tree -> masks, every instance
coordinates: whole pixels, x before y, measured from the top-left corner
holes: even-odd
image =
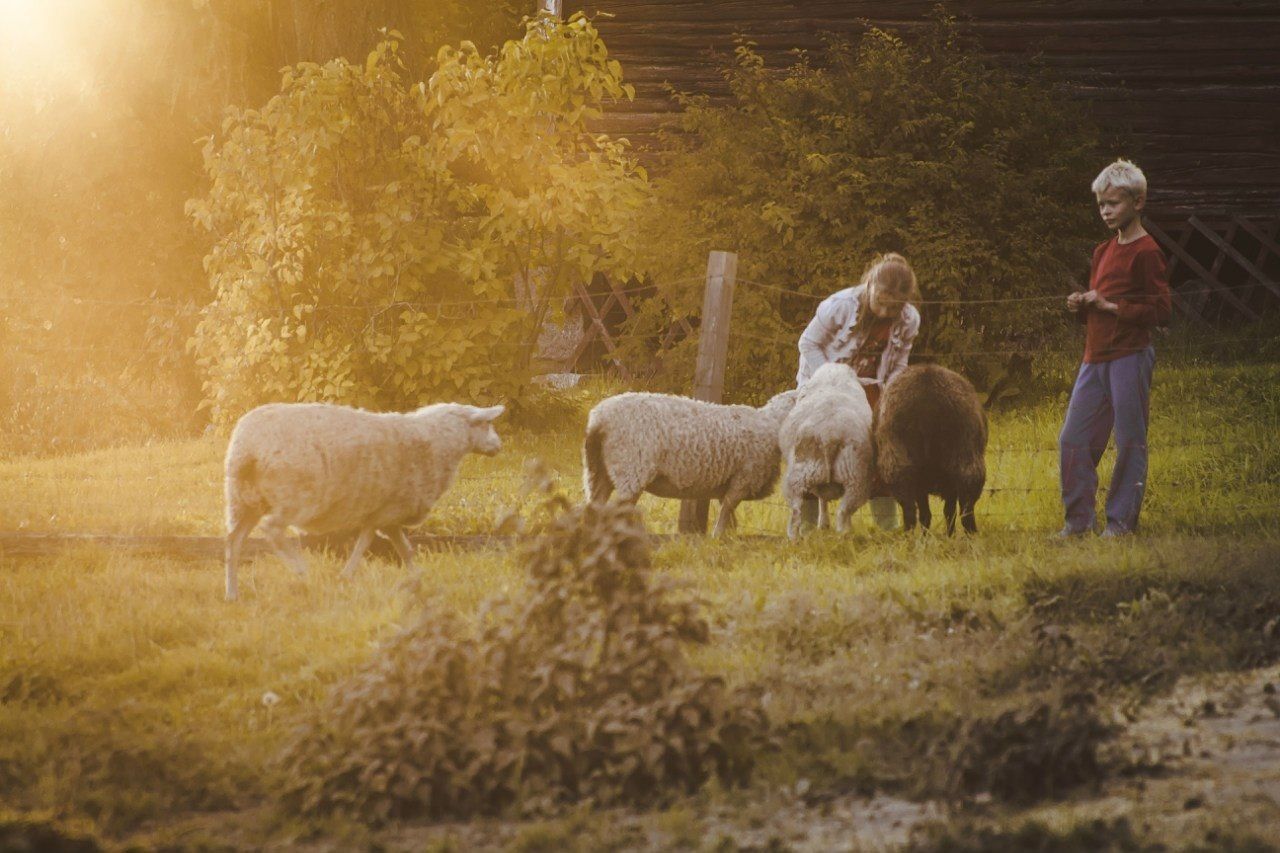
[[[963,306],[946,302],[1018,298],[1060,293],[1086,263],[1095,229],[1086,182],[1099,166],[1097,132],[1075,104],[1058,95],[1051,79],[1034,69],[1022,75],[988,66],[951,18],[939,13],[925,32],[909,43],[886,31],[872,29],[856,44],[834,40],[819,61],[805,56],[784,71],[768,68],[749,43],[742,43],[725,71],[733,101],[720,107],[701,97],[683,97],[685,113],[645,218],[640,263],[663,291],[642,310],[633,330],[642,341],[666,321],[667,303],[691,317],[700,310],[700,284],[683,284],[712,248],[738,251],[740,264],[725,388],[739,398],[763,398],[792,382],[797,364],[796,341],[821,297],[857,282],[868,261],[881,252],[900,251],[913,263],[927,302],[918,353],[941,353],[982,385],[1005,361],[1004,354],[976,355],[1029,346],[1062,317],[1015,302]],[[688,376],[695,344],[686,340],[665,357],[677,378]]]
[[[647,192],[647,179],[623,143],[585,130],[606,99],[633,96],[595,29],[580,13],[564,23],[545,16],[528,21],[525,36],[485,55],[469,42],[439,50],[435,71],[426,82],[406,83],[397,32],[356,65],[344,59],[296,65],[285,71],[281,92],[259,110],[233,110],[204,149],[210,192],[189,204],[190,213],[214,238],[205,265],[214,294],[193,340],[213,417],[224,424],[255,404],[269,400],[337,401],[381,408],[405,408],[452,396],[476,401],[518,397],[525,389],[538,332],[574,283],[601,271],[630,271],[632,222]]]

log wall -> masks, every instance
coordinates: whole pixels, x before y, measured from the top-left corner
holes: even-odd
[[[1037,54],[1069,81],[1071,93],[1084,100],[1102,125],[1127,134],[1137,142],[1133,153],[1152,179],[1151,214],[1164,219],[1184,218],[1192,212],[1219,211],[1265,216],[1280,209],[1280,3],[1257,0],[1109,0],[952,0],[948,9],[966,21],[991,60],[1016,66]],[[934,0],[887,2],[819,0],[572,0],[564,5],[566,14],[579,8],[597,16],[597,25],[637,91],[637,100],[614,109],[604,129],[627,136],[643,150],[655,147],[655,132],[677,109],[663,88],[668,82],[680,90],[723,97],[727,93],[710,50],[730,54],[736,33],[755,41],[771,66],[785,65],[793,48],[820,51],[824,32],[856,36],[870,23],[906,34],[924,26]]]

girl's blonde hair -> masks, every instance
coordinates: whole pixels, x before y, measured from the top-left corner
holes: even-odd
[[[900,300],[905,303],[913,303],[921,300],[916,277],[910,265],[902,255],[891,251],[876,257],[865,270],[860,283],[866,285],[874,284],[875,291]],[[867,298],[871,295],[868,287]]]
[[[1110,188],[1118,189],[1127,192],[1133,198],[1145,196],[1147,192],[1147,180],[1142,170],[1132,162],[1124,159],[1118,159],[1103,169],[1093,182],[1091,188],[1096,197]]]

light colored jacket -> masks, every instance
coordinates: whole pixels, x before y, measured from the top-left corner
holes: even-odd
[[[865,284],[837,291],[818,305],[815,315],[802,334],[799,341],[800,361],[796,386],[802,386],[818,367],[829,362],[845,360],[853,356],[862,342],[863,336],[854,332]],[[909,354],[920,327],[920,314],[912,304],[905,304],[897,321],[891,327],[888,341],[882,354],[875,381],[883,388],[907,366]]]

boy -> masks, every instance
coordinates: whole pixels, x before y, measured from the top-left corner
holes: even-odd
[[[1070,537],[1093,532],[1096,523],[1095,500],[1098,465],[1114,427],[1117,458],[1107,495],[1105,538],[1135,533],[1147,478],[1147,434],[1150,385],[1155,358],[1150,329],[1170,323],[1171,303],[1164,256],[1153,238],[1144,230],[1140,215],[1145,203],[1147,183],[1143,172],[1131,162],[1119,159],[1099,173],[1092,185],[1103,221],[1117,236],[1097,246],[1093,254],[1089,290],[1068,295],[1067,305],[1086,326],[1085,350],[1059,439],[1062,496],[1066,522],[1058,536]]]

